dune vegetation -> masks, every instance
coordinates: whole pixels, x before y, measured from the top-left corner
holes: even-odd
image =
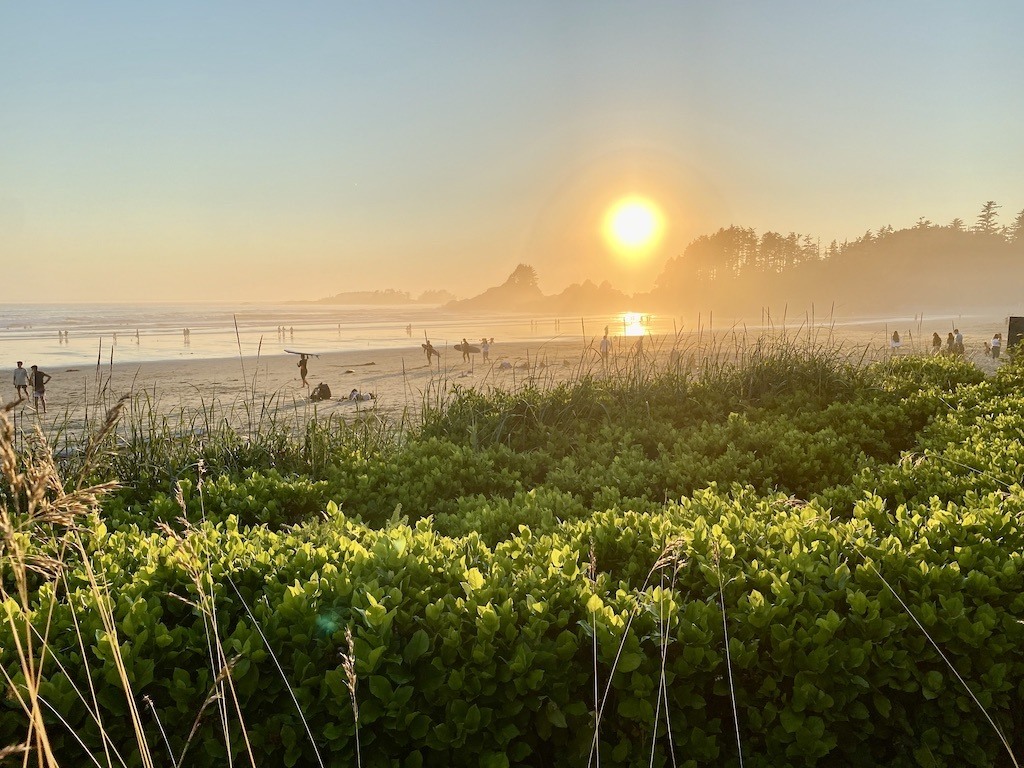
[[[425,400],[415,425],[314,419],[300,429],[262,417],[243,431],[209,418],[203,431],[161,420],[129,400],[113,404],[106,422],[80,449],[56,459],[46,445],[0,421],[3,505],[0,517],[1,659],[6,691],[0,710],[0,752],[11,764],[129,766],[299,765],[304,766],[877,766],[1015,765],[1024,745],[1024,363],[1007,362],[990,378],[958,358],[909,356],[867,364],[833,347],[777,341],[754,345],[741,357],[681,358],[656,367],[638,359],[611,374],[590,371],[558,385],[489,392],[455,387]]]

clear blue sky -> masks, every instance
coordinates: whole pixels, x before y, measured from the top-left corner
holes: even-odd
[[[0,255],[5,260],[0,300],[250,299],[315,298],[345,290],[446,288],[466,296],[503,280],[519,261],[535,265],[547,294],[586,278],[633,290],[648,290],[665,259],[679,254],[693,237],[732,224],[843,239],[886,224],[910,226],[922,215],[944,224],[957,216],[972,221],[984,200],[1001,202],[1004,223],[1024,206],[1024,2],[1002,2],[569,2],[90,3],[0,0]],[[600,234],[601,217],[611,203],[629,193],[643,194],[663,208],[666,237],[649,258],[627,262],[609,252]]]

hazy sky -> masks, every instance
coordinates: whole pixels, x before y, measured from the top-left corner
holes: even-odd
[[[589,0],[494,2],[32,2],[0,1],[0,301],[318,298],[345,290],[446,288],[465,297],[503,280],[520,261],[536,267],[546,294],[586,278],[632,291],[649,289],[666,258],[680,254],[692,237],[732,224],[843,239],[886,224],[910,227],[921,215],[942,223],[959,216],[971,223],[985,199],[1001,202],[1003,223],[1024,206],[1024,2],[870,2],[632,2]],[[666,218],[666,237],[648,258],[628,262],[610,252],[600,234],[603,212],[631,192],[656,201]]]

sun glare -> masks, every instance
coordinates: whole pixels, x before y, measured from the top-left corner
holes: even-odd
[[[661,235],[663,224],[660,212],[656,206],[644,198],[630,197],[619,201],[609,209],[605,219],[605,235],[612,246],[619,250],[630,253],[641,253],[656,245]]]

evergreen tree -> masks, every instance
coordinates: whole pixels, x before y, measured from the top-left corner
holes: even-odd
[[[519,264],[506,281],[505,286],[521,288],[523,287],[532,288],[538,286],[538,277],[535,268],[529,265],[523,264]]]
[[[996,223],[996,219],[998,215],[998,209],[1002,207],[994,201],[987,201],[982,207],[981,211],[978,216],[975,231],[986,234],[995,234],[998,230]]]

